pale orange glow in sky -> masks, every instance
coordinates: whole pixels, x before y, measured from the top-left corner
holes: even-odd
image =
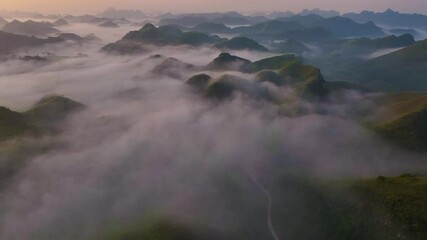
[[[109,7],[132,9],[139,9],[145,12],[202,12],[225,11],[236,10],[245,12],[266,11],[282,11],[286,10],[297,11],[308,8],[334,9],[343,12],[367,10],[381,11],[390,8],[404,12],[410,12],[427,13],[427,0],[323,0],[300,0],[296,1],[292,0],[0,0],[0,9],[15,10],[35,11],[43,13],[97,13]]]

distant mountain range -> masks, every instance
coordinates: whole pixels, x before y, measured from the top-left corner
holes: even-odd
[[[316,15],[323,16],[321,17],[327,18],[339,16],[341,15],[340,12],[333,10],[322,10],[318,8],[314,8],[316,9],[306,9],[302,10],[299,14],[296,15],[302,15],[302,16],[315,14]]]
[[[39,38],[20,35],[15,34],[2,31],[0,31],[0,54],[5,54],[10,53],[15,50],[23,48],[35,47],[40,46],[45,44],[62,42],[65,40],[64,39],[56,37],[55,38],[51,37],[46,39],[41,39]]]
[[[135,54],[144,47],[140,44],[148,44],[164,46],[169,45],[173,46],[180,45],[199,46],[203,45],[225,50],[244,50],[265,52],[270,51],[255,40],[245,37],[236,37],[229,39],[223,38],[203,32],[189,31],[183,31],[180,27],[172,25],[166,25],[158,27],[158,28],[151,24],[146,24],[144,27],[137,31],[132,31],[127,34],[118,42],[109,44],[103,48],[106,52],[127,53],[131,53],[135,50]],[[136,47],[139,43],[140,47]],[[129,49],[132,52],[128,52]]]
[[[195,26],[192,30],[210,33],[220,33],[237,34],[252,38],[261,41],[267,41],[282,40],[288,38],[293,38],[302,41],[310,41],[312,40],[319,41],[323,38],[337,38],[360,37],[376,37],[385,35],[383,30],[372,22],[364,23],[358,23],[348,18],[338,17],[324,18],[318,15],[296,15],[289,17],[282,17],[275,20],[269,20],[253,24],[254,25],[236,27],[232,28],[221,23],[205,22]]]
[[[361,23],[357,23],[352,20],[348,18],[342,17],[334,17],[330,18],[323,19],[313,24],[314,27],[322,27],[332,32],[334,36],[339,37],[343,37],[368,36],[382,36],[385,34],[380,27],[376,26],[373,22]]]
[[[111,19],[103,17],[98,17],[91,15],[82,15],[80,16],[66,15],[61,18],[71,23],[85,23],[100,24],[107,21],[111,20]]]
[[[189,14],[175,15],[165,18],[164,18],[159,21],[159,25],[166,25],[175,24],[180,25],[186,27],[194,27],[200,24],[205,23],[218,23],[228,25],[248,25],[268,20],[268,18],[261,16],[247,16],[240,14],[236,12],[229,12],[225,13],[199,13]]]
[[[12,22],[8,23],[4,26],[2,30],[8,32],[16,34],[24,35],[29,36],[35,36],[44,37],[54,33],[58,33],[60,31],[55,28],[53,24],[46,22],[37,22],[30,20],[23,22],[21,22],[17,20],[13,20]]]
[[[359,13],[347,13],[342,16],[347,17],[359,22],[367,22],[371,21],[377,24],[389,26],[394,27],[403,27],[420,28],[427,29],[427,16],[420,14],[412,14],[402,13],[389,9],[384,12],[363,11]]]
[[[121,18],[138,19],[142,19],[146,17],[146,16],[143,12],[139,10],[125,9],[121,9],[119,10],[112,7],[105,10],[105,11],[99,14],[98,15],[98,16],[108,18],[116,19]]]

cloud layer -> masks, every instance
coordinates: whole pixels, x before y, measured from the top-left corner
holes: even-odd
[[[345,102],[327,107],[330,115],[311,114],[297,118],[277,116],[278,107],[239,96],[235,99],[218,105],[203,98],[184,84],[186,76],[179,80],[154,74],[150,71],[161,61],[150,58],[150,54],[160,54],[198,65],[205,65],[220,53],[214,49],[162,48],[149,54],[131,57],[107,56],[98,52],[100,46],[95,44],[73,48],[60,46],[48,50],[60,55],[73,55],[78,52],[85,52],[89,57],[65,59],[51,64],[35,64],[12,60],[0,66],[0,103],[14,109],[23,110],[42,96],[52,93],[62,94],[90,106],[87,110],[76,115],[67,122],[64,133],[52,139],[64,146],[36,157],[17,175],[13,183],[1,194],[0,239],[87,239],[114,222],[125,222],[153,212],[160,212],[192,219],[200,219],[216,227],[225,226],[232,217],[228,216],[224,197],[228,191],[218,181],[228,175],[243,176],[249,173],[266,180],[275,167],[308,175],[337,177],[350,176],[368,176],[386,173],[399,173],[416,168],[417,157],[393,149],[349,117],[346,112],[351,105]],[[243,52],[239,55],[255,60],[264,56]],[[358,94],[348,96],[349,103],[360,100]],[[249,198],[245,201],[260,201]],[[42,52],[47,49],[33,50]]]

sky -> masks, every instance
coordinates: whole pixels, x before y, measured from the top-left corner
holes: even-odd
[[[287,10],[294,11],[299,11],[306,8],[334,9],[343,12],[349,12],[366,10],[383,11],[389,8],[402,12],[427,14],[427,0],[322,0],[219,0],[88,0],[0,0],[0,9],[15,10],[36,11],[42,13],[97,13],[109,7],[113,7],[121,9],[139,9],[147,13],[154,12],[200,12],[229,11],[236,10],[242,12],[271,11],[283,11]]]

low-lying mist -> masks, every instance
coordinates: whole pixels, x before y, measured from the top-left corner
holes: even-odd
[[[219,229],[235,221],[224,196],[233,190],[223,186],[221,182],[229,178],[229,175],[241,177],[251,185],[250,175],[267,183],[271,172],[280,168],[280,171],[312,177],[328,177],[329,178],[398,174],[417,169],[418,155],[408,153],[390,146],[346,114],[352,103],[364,97],[356,93],[348,93],[347,101],[327,106],[329,114],[313,113],[295,118],[278,115],[279,107],[263,101],[254,100],[238,94],[233,99],[217,103],[201,96],[183,82],[198,72],[182,72],[182,80],[157,74],[150,71],[163,60],[150,57],[156,53],[200,66],[206,65],[220,53],[208,48],[164,47],[140,56],[110,56],[99,52],[101,44],[85,44],[80,46],[58,45],[54,48],[36,49],[28,52],[32,54],[54,52],[57,56],[76,56],[77,52],[88,56],[65,58],[47,63],[24,62],[15,58],[0,65],[0,104],[22,112],[48,93],[63,95],[88,106],[86,110],[75,114],[65,122],[61,134],[49,137],[60,146],[31,159],[0,194],[0,239],[90,239],[111,223],[131,221],[145,215],[162,214],[193,220]],[[118,29],[116,36],[90,29],[81,29],[80,33],[93,33],[102,38],[103,36],[115,36],[116,39],[102,39],[108,42],[115,40],[129,29]],[[235,54],[254,60],[268,56],[266,54],[240,52]],[[254,194],[242,201],[264,201],[262,194]],[[260,219],[259,224],[266,224],[264,219]],[[69,30],[78,33],[78,28]]]

